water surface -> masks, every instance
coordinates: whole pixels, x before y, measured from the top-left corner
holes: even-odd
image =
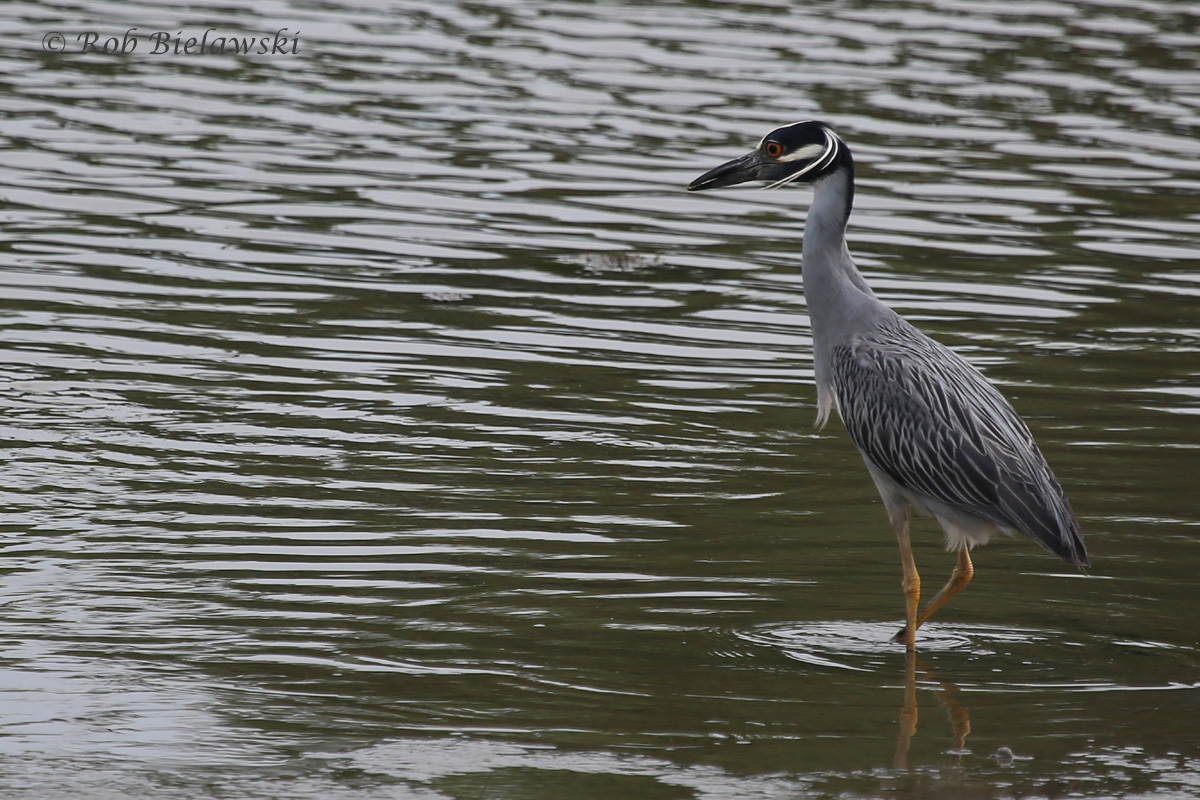
[[[0,788],[28,797],[637,798],[1200,796],[1200,647],[1196,492],[1200,269],[1198,24],[1190,3],[1025,2],[702,3],[193,3],[183,6],[69,2],[5,5],[0,46],[0,394],[3,460]],[[855,150],[859,187],[850,235],[859,266],[884,300],[984,369],[1026,418],[1080,514],[1094,566],[1085,577],[1026,541],[1000,539],[976,553],[975,583],[922,632],[919,663],[888,642],[903,612],[894,540],[867,474],[838,422],[816,431],[810,341],[798,262],[808,191],[685,193],[689,179],[750,147],[775,125],[813,116],[831,121]],[[300,32],[299,54],[256,56],[44,53],[48,32],[118,34],[139,31]],[[953,566],[928,522],[915,533],[917,562],[933,588]]]

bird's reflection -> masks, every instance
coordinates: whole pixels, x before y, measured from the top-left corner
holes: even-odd
[[[964,750],[965,739],[970,732],[969,712],[961,701],[959,688],[951,681],[942,679],[913,650],[906,652],[906,672],[903,703],[899,716],[899,730],[893,766],[898,769],[907,768],[907,758],[911,740],[917,729],[918,713],[916,684],[918,673],[922,680],[935,683],[937,687],[935,695],[940,706],[945,709],[952,727],[953,747],[951,751],[958,762]]]

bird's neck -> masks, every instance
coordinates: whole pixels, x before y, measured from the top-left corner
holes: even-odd
[[[814,199],[806,220],[802,254],[802,271],[814,353],[814,371],[818,394],[818,424],[823,424],[836,401],[832,383],[832,354],[836,346],[847,343],[887,311],[877,299],[854,265],[845,240],[845,232],[852,205],[854,187],[852,163],[848,159],[837,170],[814,184]]]
[[[853,166],[847,154],[846,160],[832,173],[814,184],[814,199],[806,220],[802,252],[802,267],[806,297],[815,326],[818,318],[831,315],[844,316],[848,305],[856,305],[864,296],[873,297],[873,293],[853,263],[846,242],[845,233],[852,206],[854,190]]]

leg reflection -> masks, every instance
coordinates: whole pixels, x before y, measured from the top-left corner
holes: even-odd
[[[970,731],[969,713],[965,705],[961,702],[959,689],[953,682],[942,679],[922,661],[915,651],[907,651],[904,699],[899,716],[899,730],[893,766],[898,769],[907,768],[907,758],[912,737],[916,731],[918,717],[916,683],[918,672],[923,680],[937,683],[936,696],[938,702],[946,711],[952,727],[953,745],[952,752],[957,762],[965,751],[965,740]]]
[[[916,663],[918,659],[915,650],[906,650],[906,674],[904,696],[904,700],[899,717],[899,731],[893,765],[896,769],[907,768],[907,756],[911,740],[916,730],[918,714],[916,699]]]

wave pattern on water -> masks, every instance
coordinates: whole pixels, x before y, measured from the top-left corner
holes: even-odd
[[[902,667],[886,640],[901,609],[892,539],[858,457],[837,427],[815,432],[809,334],[798,264],[807,192],[686,194],[686,182],[783,122],[814,116],[832,121],[855,150],[859,184],[850,242],[864,273],[888,302],[986,370],[1027,418],[1082,516],[1101,580],[1070,580],[1034,548],[998,542],[979,554],[977,581],[928,632],[929,654],[985,713],[975,735],[979,780],[1000,781],[988,754],[1037,729],[1005,784],[1047,795],[1053,765],[1070,757],[1067,781],[1125,788],[1121,770],[1145,768],[1173,787],[1197,756],[1170,736],[1186,720],[1133,701],[1140,688],[1194,694],[1199,640],[1179,624],[1194,608],[1195,463],[1200,280],[1198,16],[1186,3],[864,2],[796,8],[774,4],[281,3],[240,9],[215,0],[178,6],[69,1],[0,9],[0,74],[7,102],[0,128],[0,426],[5,655],[0,663],[6,785],[102,792],[114,759],[155,773],[237,771],[244,796],[275,796],[283,774],[297,796],[354,794],[327,766],[345,757],[404,797],[470,796],[473,758],[503,777],[526,771],[607,777],[636,796],[663,796],[646,776],[701,797],[878,792]],[[146,31],[301,31],[301,57],[49,55],[37,45],[49,30],[121,32],[134,24]],[[917,557],[930,586],[951,564],[924,527]],[[425,774],[395,748],[465,753],[453,766]],[[119,781],[124,797],[179,788]],[[1105,724],[1117,712],[1144,734]]]

